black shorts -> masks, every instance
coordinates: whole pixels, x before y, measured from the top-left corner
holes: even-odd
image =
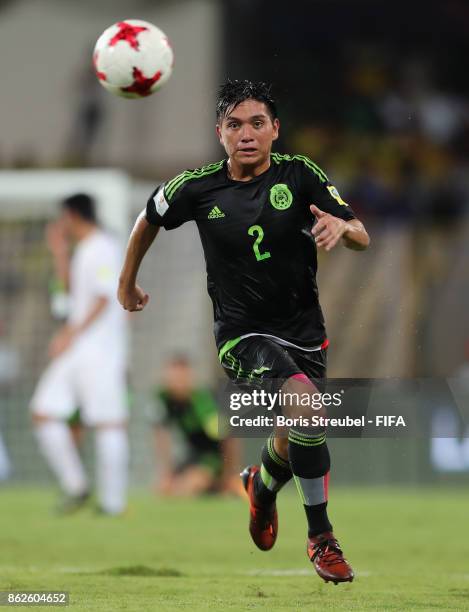
[[[291,347],[282,346],[271,339],[263,336],[251,336],[242,340],[223,355],[221,364],[231,381],[238,385],[261,386],[267,390],[274,392],[279,390],[285,380],[296,374],[304,374],[323,392],[326,381],[327,359],[327,348],[323,348],[313,351],[307,351]]]

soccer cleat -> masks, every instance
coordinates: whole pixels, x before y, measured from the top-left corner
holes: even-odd
[[[89,491],[86,491],[81,494],[77,495],[65,495],[55,508],[55,513],[59,515],[67,515],[72,514],[77,511],[84,507],[90,499],[90,495]]]
[[[272,549],[276,541],[278,529],[278,516],[275,502],[268,508],[256,505],[256,501],[254,487],[254,479],[256,475],[261,469],[257,466],[247,466],[241,474],[243,484],[249,499],[250,507],[250,513],[249,532],[254,542],[259,549],[265,551]]]
[[[354,577],[354,573],[350,565],[344,557],[338,541],[334,537],[333,533],[329,531],[312,537],[309,537],[307,541],[307,554],[315,569],[319,576],[327,582],[331,581],[337,584],[340,582],[352,582]]]

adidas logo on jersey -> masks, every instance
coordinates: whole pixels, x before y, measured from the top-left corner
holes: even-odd
[[[208,219],[214,219],[221,218],[225,217],[225,213],[220,210],[218,206],[214,206],[211,211],[208,215]]]

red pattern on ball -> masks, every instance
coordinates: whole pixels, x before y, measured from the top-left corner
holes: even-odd
[[[104,72],[99,71],[97,66],[98,52],[95,52],[93,56],[93,67],[94,65],[95,72],[99,80],[106,81],[106,76]]]
[[[152,77],[148,78],[144,76],[144,75],[138,68],[134,67],[133,70],[133,75],[134,79],[133,83],[129,86],[121,89],[121,91],[131,93],[136,93],[143,97],[148,96],[152,93],[150,88],[160,79],[162,75],[161,71],[157,71]]]
[[[116,24],[119,28],[119,31],[112,37],[108,44],[110,47],[115,46],[118,42],[122,40],[127,42],[132,48],[138,51],[139,49],[139,43],[137,39],[140,32],[148,30],[148,27],[138,26],[134,26],[126,22],[120,22]]]

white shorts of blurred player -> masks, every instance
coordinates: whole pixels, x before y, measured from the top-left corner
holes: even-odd
[[[124,424],[127,420],[125,362],[108,351],[104,352],[101,347],[77,344],[51,362],[41,377],[31,400],[31,409],[33,414],[59,420],[66,420],[79,408],[81,421],[88,426],[113,425]]]

